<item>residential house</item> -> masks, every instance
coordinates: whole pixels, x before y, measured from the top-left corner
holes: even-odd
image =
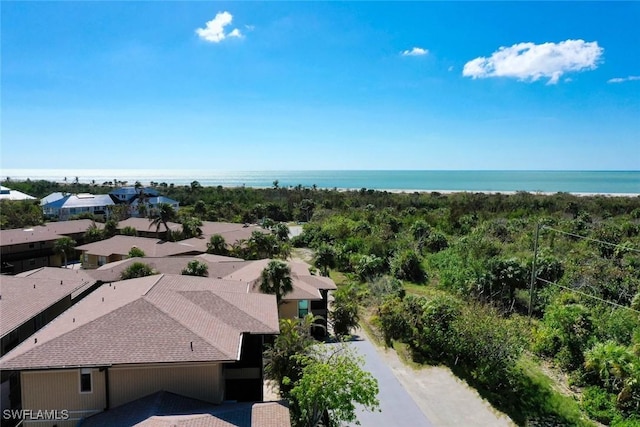
[[[152,226],[151,221],[147,218],[130,217],[129,218],[118,222],[117,228],[121,233],[123,229],[129,227],[135,229],[138,237],[158,238],[158,234],[156,226]],[[172,222],[168,222],[167,225],[170,232],[180,232],[182,228],[181,224]],[[160,224],[159,230],[163,233],[166,233],[164,225]]]
[[[45,267],[25,272],[14,276],[3,276],[0,297],[0,357],[24,341],[67,309],[80,300],[97,287],[97,281],[82,271],[49,267]],[[19,407],[19,382],[17,374],[3,371],[1,375],[1,396],[2,410]]]
[[[141,249],[148,257],[164,257],[180,255],[196,255],[202,252],[188,244],[181,242],[168,242],[161,240],[143,237],[139,237],[122,235],[117,235],[107,239],[90,243],[76,247],[76,250],[81,251],[81,260],[83,268],[89,269],[96,268],[105,264],[126,259],[131,249],[135,247]]]
[[[55,218],[61,221],[69,220],[71,217],[82,214],[89,214],[106,219],[109,215],[109,208],[115,204],[110,195],[96,195],[85,193],[87,194],[68,194],[58,199],[45,204],[42,207],[45,216],[49,218]]]
[[[246,287],[239,287],[237,282],[181,275],[155,275],[142,278],[104,284],[0,359],[0,370],[20,372],[22,409],[29,410],[67,411],[69,418],[47,422],[24,420],[24,426],[71,426],[88,417],[160,392],[169,392],[191,399],[217,404],[230,400],[245,401],[262,401],[262,347],[264,338],[279,333],[275,296],[247,292]]]
[[[115,202],[121,204],[126,204],[130,206],[130,214],[134,217],[143,217],[157,209],[159,204],[164,203],[169,204],[175,211],[179,211],[179,202],[170,198],[160,195],[158,191],[153,188],[143,187],[137,188],[133,186],[118,187],[109,193]],[[139,207],[143,204],[145,205],[144,210]]]
[[[0,185],[0,200],[35,200],[36,198],[27,194],[21,192],[16,190],[12,190],[9,188]]]
[[[50,222],[40,226],[36,226],[24,229],[16,229],[0,230],[0,255],[2,259],[2,273],[14,274],[46,266],[60,266],[64,263],[62,257],[53,250],[55,241],[64,236],[74,239],[77,243],[82,244],[84,234],[88,228],[94,224],[90,219],[59,222]],[[97,227],[102,228],[103,224],[95,223]]]
[[[223,237],[228,249],[240,242],[248,240],[254,231],[269,233],[271,232],[257,225],[235,223],[219,222],[203,221],[201,228],[202,232],[201,236],[183,240],[182,242],[190,244],[204,252],[206,252],[208,248],[207,244],[210,242],[210,237],[217,234]]]

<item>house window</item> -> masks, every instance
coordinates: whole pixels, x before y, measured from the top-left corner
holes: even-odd
[[[309,312],[309,301],[307,300],[302,300],[298,301],[298,317],[301,318],[305,317]]]
[[[107,258],[104,256],[98,256],[98,265],[101,266],[107,263]]]
[[[80,393],[92,393],[92,370],[89,368],[81,368],[80,373]]]
[[[34,243],[30,243],[29,246],[29,248],[34,248]]]

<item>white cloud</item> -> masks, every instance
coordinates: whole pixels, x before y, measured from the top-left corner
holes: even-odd
[[[625,82],[630,81],[640,80],[640,76],[629,76],[625,78],[613,78],[607,81],[609,83],[621,83]]]
[[[203,40],[214,43],[218,43],[228,37],[242,37],[241,31],[236,28],[225,34],[225,27],[231,24],[233,17],[229,12],[225,11],[217,13],[214,19],[207,22],[205,28],[199,28],[195,30],[198,36]]]
[[[428,50],[423,48],[418,47],[414,47],[410,50],[405,50],[401,52],[402,57],[403,56],[423,56],[428,54]]]
[[[523,81],[536,81],[541,78],[549,78],[548,84],[556,84],[564,73],[595,69],[604,49],[598,46],[598,42],[586,42],[582,40],[567,40],[557,43],[545,43],[537,45],[531,42],[516,44],[510,47],[501,47],[488,58],[484,57],[478,57],[466,63],[463,70],[463,75],[471,78],[506,77],[516,78]]]

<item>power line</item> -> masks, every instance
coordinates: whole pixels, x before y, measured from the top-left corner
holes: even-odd
[[[640,314],[640,311],[611,301],[606,300],[602,298],[592,295],[583,292],[575,289],[564,286],[554,282],[543,279],[537,276],[536,279],[542,282],[553,285],[566,290],[577,293],[586,297],[591,298],[620,308],[629,310]]]
[[[640,253],[640,249],[633,248],[618,244],[616,244],[596,239],[567,232],[560,230],[555,229],[547,226],[543,226],[540,228],[546,229],[557,232],[561,234],[583,239],[594,242],[614,247],[619,248],[630,251]]]

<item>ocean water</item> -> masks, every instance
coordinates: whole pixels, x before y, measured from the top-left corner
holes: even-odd
[[[232,187],[243,186],[259,188],[271,187],[276,179],[280,187],[302,186],[334,189],[361,189],[419,191],[468,191],[509,192],[520,191],[553,193],[558,192],[616,194],[640,194],[640,171],[417,171],[331,170],[311,171],[224,171],[206,170],[118,169],[4,169],[0,173],[3,178],[8,177],[14,180],[39,179],[72,183],[77,177],[80,182],[101,184],[115,179],[133,185],[137,180],[146,185],[153,182],[181,185],[188,185],[194,180],[205,186],[217,186]]]

